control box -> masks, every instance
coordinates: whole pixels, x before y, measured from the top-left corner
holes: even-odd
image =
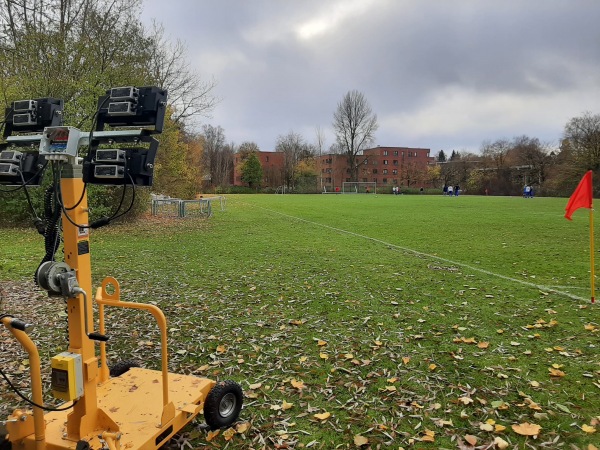
[[[78,153],[78,149],[81,132],[76,128],[65,126],[58,126],[54,127],[46,127],[43,132],[39,148],[39,154],[45,156],[47,160],[62,160],[67,161],[69,157],[76,157]]]
[[[66,401],[73,401],[83,396],[84,392],[83,385],[83,368],[81,355],[76,353],[64,352],[52,358],[51,363],[51,381],[52,395],[56,398]]]

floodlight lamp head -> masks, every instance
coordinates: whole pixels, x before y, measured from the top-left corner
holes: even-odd
[[[126,86],[109,89],[106,94],[98,99],[98,105],[97,122],[95,131],[103,131],[106,124],[116,128],[123,127],[145,128],[151,133],[161,133],[163,128],[166,109],[167,91],[156,87],[141,87]]]
[[[0,185],[6,185],[17,186],[25,184],[32,186],[39,185],[46,165],[44,157],[35,152],[23,152],[13,147],[9,148],[6,143],[0,147]]]
[[[10,107],[6,108],[5,113],[5,121],[4,136],[5,138],[14,134],[31,133],[42,132],[46,126],[57,126],[62,124],[62,120],[63,100],[52,98],[40,98],[36,99],[20,100],[12,102]]]

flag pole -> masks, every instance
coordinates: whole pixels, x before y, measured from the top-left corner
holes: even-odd
[[[590,253],[591,275],[591,302],[595,304],[595,281],[594,248],[594,232],[593,211],[593,207],[589,210],[590,224]]]

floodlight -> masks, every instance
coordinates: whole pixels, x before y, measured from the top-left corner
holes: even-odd
[[[98,163],[125,163],[126,151],[121,149],[96,149],[95,161]]]
[[[96,149],[92,148],[85,160],[83,166],[83,181],[90,184],[111,185],[124,185],[133,184],[137,186],[151,186],[153,181],[154,162],[158,147],[158,141],[152,138],[149,143],[149,148],[140,147],[117,149]]]
[[[41,132],[46,126],[56,126],[62,123],[63,100],[52,98],[41,98],[37,99],[21,100],[12,102],[11,106],[5,109],[5,122],[4,137],[7,137],[14,133],[22,133]]]
[[[45,158],[36,152],[22,152],[12,148],[9,150],[4,150],[0,151],[0,184],[5,185],[14,185],[14,186],[26,184],[30,186],[39,185],[42,177],[45,166]]]
[[[114,88],[107,90],[105,95],[100,97],[98,101],[98,107],[96,131],[103,131],[106,124],[112,127],[154,127],[153,132],[158,133],[162,131],[166,109],[167,91],[156,87],[137,87],[128,86]]]
[[[131,85],[126,87],[122,87],[114,88],[110,89],[109,97],[110,95],[110,100],[117,101],[121,100],[125,101],[130,100],[136,102],[138,98],[139,94],[139,90]]]

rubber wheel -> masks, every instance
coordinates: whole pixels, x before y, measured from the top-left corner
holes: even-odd
[[[0,450],[11,450],[12,448],[12,443],[6,439],[6,436],[0,436]]]
[[[242,389],[239,384],[230,380],[218,382],[210,391],[204,403],[204,417],[207,424],[211,430],[226,428],[233,424],[237,419],[241,410],[243,402],[243,394]]]
[[[116,364],[110,368],[110,377],[118,377],[122,375],[128,371],[132,368],[137,368],[141,367],[140,364],[135,361],[121,361]]]
[[[81,440],[77,442],[76,446],[76,450],[90,450],[90,446],[88,442],[86,441]]]

